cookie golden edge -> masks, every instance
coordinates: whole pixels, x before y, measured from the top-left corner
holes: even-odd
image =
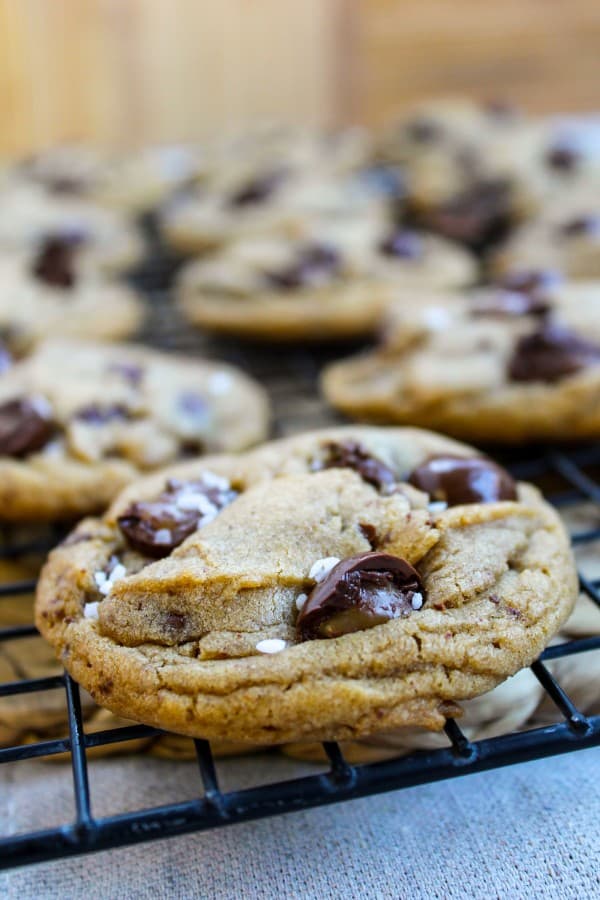
[[[456,649],[453,665],[445,650],[439,663],[431,662],[438,653],[439,641],[402,633],[398,619],[368,630],[368,657],[359,677],[345,677],[336,655],[355,664],[358,644],[364,652],[364,631],[333,640],[300,643],[277,655],[196,663],[190,659],[183,674],[181,662],[165,662],[165,648],[160,645],[124,646],[99,633],[97,623],[83,616],[85,596],[79,585],[85,568],[85,541],[107,541],[107,520],[85,519],[67,542],[52,552],[40,578],[36,603],[36,624],[73,677],[88,690],[97,703],[122,716],[191,737],[268,745],[299,741],[350,740],[411,725],[439,731],[447,716],[461,713],[456,702],[483,694],[523,667],[532,663],[570,614],[577,595],[577,578],[567,534],[559,517],[532,486],[521,485],[525,502],[494,504],[519,510],[526,506],[539,520],[541,556],[537,564],[544,582],[543,615],[500,653],[485,645],[479,653],[470,641]],[[477,455],[453,441],[413,429],[370,429],[350,427],[326,430],[271,443],[253,453],[293,450],[294,442],[305,448],[312,442],[344,438],[360,439],[367,433],[384,432],[389,436],[402,432],[422,441],[429,452],[459,452],[463,455]],[[165,474],[146,479],[147,491],[164,482]],[[212,465],[211,457],[195,464],[197,472]],[[130,497],[137,495],[135,484],[125,494]],[[172,471],[182,476],[182,466]],[[236,674],[229,678],[232,663]]]

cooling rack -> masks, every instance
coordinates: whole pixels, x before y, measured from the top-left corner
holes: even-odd
[[[0,764],[62,754],[69,755],[73,782],[75,819],[46,830],[0,837],[0,868],[8,868],[179,835],[315,807],[600,745],[600,716],[586,716],[579,710],[546,665],[547,661],[600,649],[600,636],[563,642],[548,648],[530,668],[557,709],[557,723],[543,727],[471,742],[452,718],[446,721],[447,748],[422,752],[383,762],[355,765],[348,763],[338,743],[323,743],[328,762],[328,770],[250,788],[223,791],[209,742],[195,740],[198,774],[198,798],[100,818],[94,815],[88,779],[89,749],[119,743],[126,752],[128,741],[159,735],[160,731],[139,724],[86,734],[78,686],[67,674],[0,684],[0,698],[50,690],[63,693],[68,722],[68,736],[0,749]],[[180,326],[167,294],[157,291],[148,293],[152,314],[143,339],[161,348],[215,356],[241,365],[269,388],[275,408],[277,433],[324,426],[339,421],[319,400],[315,385],[320,367],[330,359],[343,354],[343,348],[265,350],[224,341],[209,341]],[[600,446],[561,449],[538,447],[502,460],[515,475],[541,484],[549,500],[561,508],[587,503],[594,510],[594,523],[572,535],[574,545],[586,545],[600,539]],[[15,641],[37,634],[33,624],[0,629],[0,642]],[[593,580],[580,573],[581,590],[600,607],[600,579]],[[0,585],[0,597],[32,592],[34,580]],[[20,544],[3,548],[1,555],[12,558],[33,548]]]

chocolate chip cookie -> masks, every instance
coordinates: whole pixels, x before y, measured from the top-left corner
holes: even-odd
[[[34,182],[10,179],[0,192],[0,198],[3,214],[0,224],[0,252],[35,252],[49,237],[77,243],[79,257],[85,261],[87,267],[110,274],[119,274],[135,267],[141,260],[145,251],[144,242],[136,228],[115,212],[101,208],[86,200],[75,195],[50,193]]]
[[[101,339],[113,339],[126,337],[137,331],[143,321],[144,309],[142,302],[128,286],[104,276],[86,258],[83,244],[75,234],[46,237],[34,251],[0,254],[0,339],[8,351],[20,356],[46,337],[93,337]]]
[[[4,521],[67,519],[103,508],[123,486],[141,471],[151,470],[178,459],[207,452],[242,449],[265,437],[268,424],[268,403],[261,388],[234,368],[218,363],[169,356],[134,346],[56,340],[43,343],[32,355],[8,368],[0,378],[0,505]]]
[[[597,437],[600,433],[600,282],[562,282],[552,272],[518,272],[501,285],[464,295],[425,295],[395,305],[384,333],[384,344],[375,351],[331,365],[322,378],[325,395],[334,406],[353,417],[369,421],[421,425],[477,441],[515,442],[542,439],[568,440]]]
[[[187,735],[262,744],[325,739],[348,739],[410,725],[440,730],[447,715],[458,714],[457,702],[488,691],[534,659],[571,612],[578,589],[569,543],[560,520],[532,486],[514,482],[505,470],[463,445],[421,430],[347,427],[306,434],[271,443],[238,457],[221,455],[182,465],[129,486],[102,519],[86,519],[51,555],[41,575],[36,603],[36,623],[71,673],[99,703],[117,713]]]

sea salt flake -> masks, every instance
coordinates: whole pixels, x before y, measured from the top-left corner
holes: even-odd
[[[280,652],[285,649],[286,643],[283,639],[266,639],[257,643],[256,648],[260,653],[273,654]]]
[[[328,558],[323,558],[316,561],[311,568],[308,577],[315,580],[317,582],[321,582],[340,561],[340,559],[336,557],[326,557]]]
[[[428,504],[428,508],[431,513],[436,513],[445,511],[448,507],[447,503],[443,501],[435,501]]]
[[[304,604],[308,598],[306,593],[300,593],[296,599],[296,607],[298,611],[299,611],[303,608]]]
[[[225,491],[230,489],[230,482],[225,478],[209,470],[206,470],[201,473],[200,479],[205,486],[210,488],[214,488]]]
[[[170,543],[172,539],[172,534],[170,530],[166,528],[156,530],[155,536],[155,540],[159,543]]]
[[[90,602],[85,604],[83,612],[85,618],[90,619],[98,619],[98,610],[99,602]]]
[[[229,392],[233,384],[233,377],[229,372],[223,371],[217,371],[210,376],[208,380],[208,391],[213,395],[221,395]]]
[[[418,610],[422,608],[423,604],[423,597],[421,593],[414,593],[411,599],[411,605],[414,610]]]

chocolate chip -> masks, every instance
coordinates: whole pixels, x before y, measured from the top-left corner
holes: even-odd
[[[313,244],[301,249],[297,259],[289,266],[281,270],[266,272],[265,276],[270,286],[286,290],[293,290],[307,285],[318,284],[335,276],[341,268],[341,257],[334,247],[324,244]]]
[[[569,238],[574,238],[587,236],[596,237],[600,236],[600,216],[590,215],[575,218],[564,223],[559,228],[560,234]]]
[[[383,553],[368,552],[340,561],[310,593],[298,616],[297,625],[300,640],[332,638],[370,628],[396,618],[405,617],[422,606],[425,600],[425,592],[418,572],[406,560]]]
[[[538,381],[551,383],[578,372],[589,366],[600,365],[600,346],[588,341],[556,323],[546,322],[537,332],[519,338],[508,366],[509,377],[514,381]]]
[[[418,259],[423,254],[423,245],[421,237],[417,233],[403,229],[398,229],[379,243],[378,249],[383,255],[406,259]]]
[[[130,410],[125,406],[121,404],[116,404],[108,406],[102,406],[99,404],[90,404],[89,406],[81,408],[74,413],[74,418],[89,424],[98,425],[103,425],[110,421],[120,420],[124,421],[132,418]]]
[[[577,166],[580,159],[580,154],[575,148],[566,144],[557,144],[548,151],[546,155],[546,162],[549,167],[560,172],[572,172]]]
[[[529,295],[538,295],[542,292],[554,289],[564,281],[563,277],[559,271],[548,269],[517,270],[506,274],[498,281],[499,286],[511,292],[525,293]]]
[[[429,494],[432,500],[445,502],[450,506],[475,503],[483,503],[517,499],[517,495],[515,482],[507,471],[490,460],[478,457],[468,458],[448,454],[432,456],[411,472],[407,479],[410,484]]]
[[[380,490],[390,489],[395,485],[397,480],[393,471],[384,463],[368,452],[360,443],[350,440],[339,443],[332,442],[325,445],[328,454],[321,464],[321,468],[350,468],[357,472],[367,483],[371,484]]]
[[[17,457],[27,455],[43,448],[53,435],[53,426],[49,410],[45,401],[34,399],[20,398],[12,400],[0,405],[0,455]]]
[[[71,288],[75,285],[74,257],[79,241],[69,236],[50,236],[43,243],[33,266],[32,271],[35,277],[54,287]]]
[[[411,140],[421,144],[427,144],[436,142],[441,136],[441,128],[434,120],[423,116],[414,119],[407,124],[406,130]]]
[[[540,297],[514,291],[500,290],[491,295],[473,299],[471,307],[471,315],[476,316],[515,317],[526,315],[539,316],[546,315],[551,309],[551,304]]]
[[[111,363],[108,367],[108,371],[116,374],[120,376],[132,386],[137,388],[140,384],[144,375],[144,371],[141,366],[131,363],[123,362],[121,363]]]
[[[363,535],[370,545],[372,550],[375,550],[379,541],[377,532],[375,526],[369,523],[359,523],[359,530]]]
[[[465,244],[475,250],[481,250],[505,235],[511,222],[511,191],[509,182],[503,179],[476,181],[463,192],[423,216],[423,225],[451,239]]]
[[[266,202],[278,187],[284,176],[283,170],[276,170],[256,177],[245,184],[230,196],[229,201],[230,205],[234,207],[241,207],[260,204]]]
[[[134,502],[117,520],[119,527],[131,546],[143,554],[155,558],[161,558],[168,555],[198,528],[214,518],[219,511],[234,500],[238,493],[231,489],[207,484],[202,481],[182,482],[172,478],[167,484],[166,488],[154,501]]]
[[[187,618],[183,615],[175,612],[169,612],[166,617],[165,622],[166,627],[173,630],[180,631],[184,626]]]

